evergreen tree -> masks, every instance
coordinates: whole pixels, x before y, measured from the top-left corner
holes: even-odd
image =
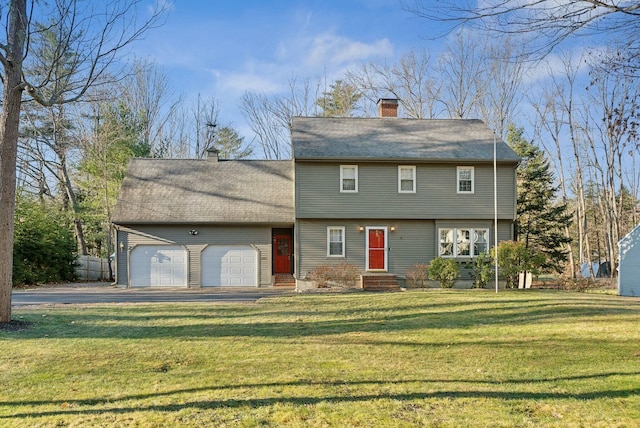
[[[243,159],[248,157],[254,152],[250,146],[244,145],[244,138],[240,136],[236,130],[229,126],[222,126],[216,133],[214,140],[214,145],[219,151],[220,158],[225,159]]]
[[[108,256],[112,251],[110,228],[112,213],[121,184],[125,176],[128,163],[134,157],[149,157],[151,150],[149,143],[143,140],[143,132],[145,121],[144,116],[131,110],[123,101],[110,104],[106,103],[98,106],[93,117],[95,123],[92,136],[81,147],[82,155],[78,168],[79,175],[77,181],[81,189],[81,205],[84,211],[83,221],[85,222],[87,235],[87,245],[91,254],[103,257]]]
[[[37,197],[25,195],[18,191],[16,206],[13,255],[13,281],[15,285],[44,283],[49,282],[69,281],[73,280],[75,275],[76,247],[74,237],[70,225],[70,220],[54,201],[40,201]]]
[[[510,147],[523,159],[517,169],[517,216],[515,226],[517,239],[523,242],[533,258],[539,260],[539,269],[544,272],[561,272],[567,259],[567,251],[562,247],[571,241],[563,232],[565,226],[569,225],[572,217],[568,210],[567,205],[559,203],[556,199],[557,188],[554,184],[554,175],[544,153],[538,146],[524,138],[523,129],[511,124],[508,127],[507,141]]]
[[[335,83],[330,85],[330,90],[323,93],[323,96],[317,99],[316,104],[323,110],[321,116],[326,117],[352,117],[356,106],[363,94],[354,86],[337,79]]]

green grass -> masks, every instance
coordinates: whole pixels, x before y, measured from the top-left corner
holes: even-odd
[[[627,427],[640,426],[640,300],[615,296],[547,291],[470,291],[419,290],[400,293],[313,294],[265,299],[256,304],[186,304],[89,306],[15,310],[13,318],[32,323],[21,331],[0,331],[0,426],[242,426],[366,427],[377,426],[518,426],[578,426]]]

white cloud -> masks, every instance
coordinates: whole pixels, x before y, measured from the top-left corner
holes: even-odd
[[[369,43],[354,40],[344,36],[339,36],[331,31],[309,37],[294,37],[280,42],[272,53],[271,57],[263,55],[261,60],[253,59],[245,60],[240,68],[235,70],[215,71],[215,76],[219,90],[229,94],[241,94],[247,91],[273,94],[281,92],[287,89],[287,83],[292,78],[313,78],[319,76],[331,78],[341,73],[356,62],[377,57],[389,56],[393,54],[393,47],[390,41],[386,38]]]
[[[305,63],[312,67],[327,65],[338,66],[375,57],[385,57],[393,54],[393,47],[391,42],[386,38],[378,40],[372,43],[366,43],[354,40],[328,32],[317,36],[312,39],[305,59]]]
[[[261,73],[250,71],[236,73],[217,73],[218,83],[218,87],[223,91],[237,94],[241,94],[247,91],[252,92],[257,92],[269,94],[278,92],[282,90],[282,86],[279,82],[279,76],[275,78]]]

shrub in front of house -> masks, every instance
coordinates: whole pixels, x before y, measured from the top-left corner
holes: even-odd
[[[460,268],[457,262],[453,259],[446,259],[438,256],[437,258],[433,259],[429,265],[427,270],[429,279],[440,281],[440,288],[452,288],[459,276]]]
[[[311,281],[315,282],[318,288],[328,288],[335,286],[350,288],[356,287],[359,283],[361,273],[357,266],[347,262],[336,264],[319,265],[309,272],[308,277]]]
[[[494,267],[492,257],[487,253],[481,253],[475,257],[471,263],[471,270],[470,275],[474,281],[473,288],[485,288],[494,275]]]
[[[428,277],[427,271],[428,269],[428,265],[423,263],[417,263],[412,266],[406,273],[406,278],[409,283],[411,287],[426,287],[426,281]]]
[[[524,272],[530,272],[536,277],[539,273],[538,268],[542,261],[541,255],[533,257],[523,242],[515,241],[501,241],[497,247],[498,255],[498,262],[500,273],[505,280],[507,288],[513,288],[517,286],[519,273]],[[495,247],[491,249],[492,256],[495,255]]]

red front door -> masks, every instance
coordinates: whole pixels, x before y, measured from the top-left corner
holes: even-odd
[[[370,228],[368,231],[368,270],[386,270],[386,245],[385,241],[386,235],[386,228]]]
[[[273,239],[274,243],[274,262],[275,274],[291,274],[291,235],[275,235]]]

